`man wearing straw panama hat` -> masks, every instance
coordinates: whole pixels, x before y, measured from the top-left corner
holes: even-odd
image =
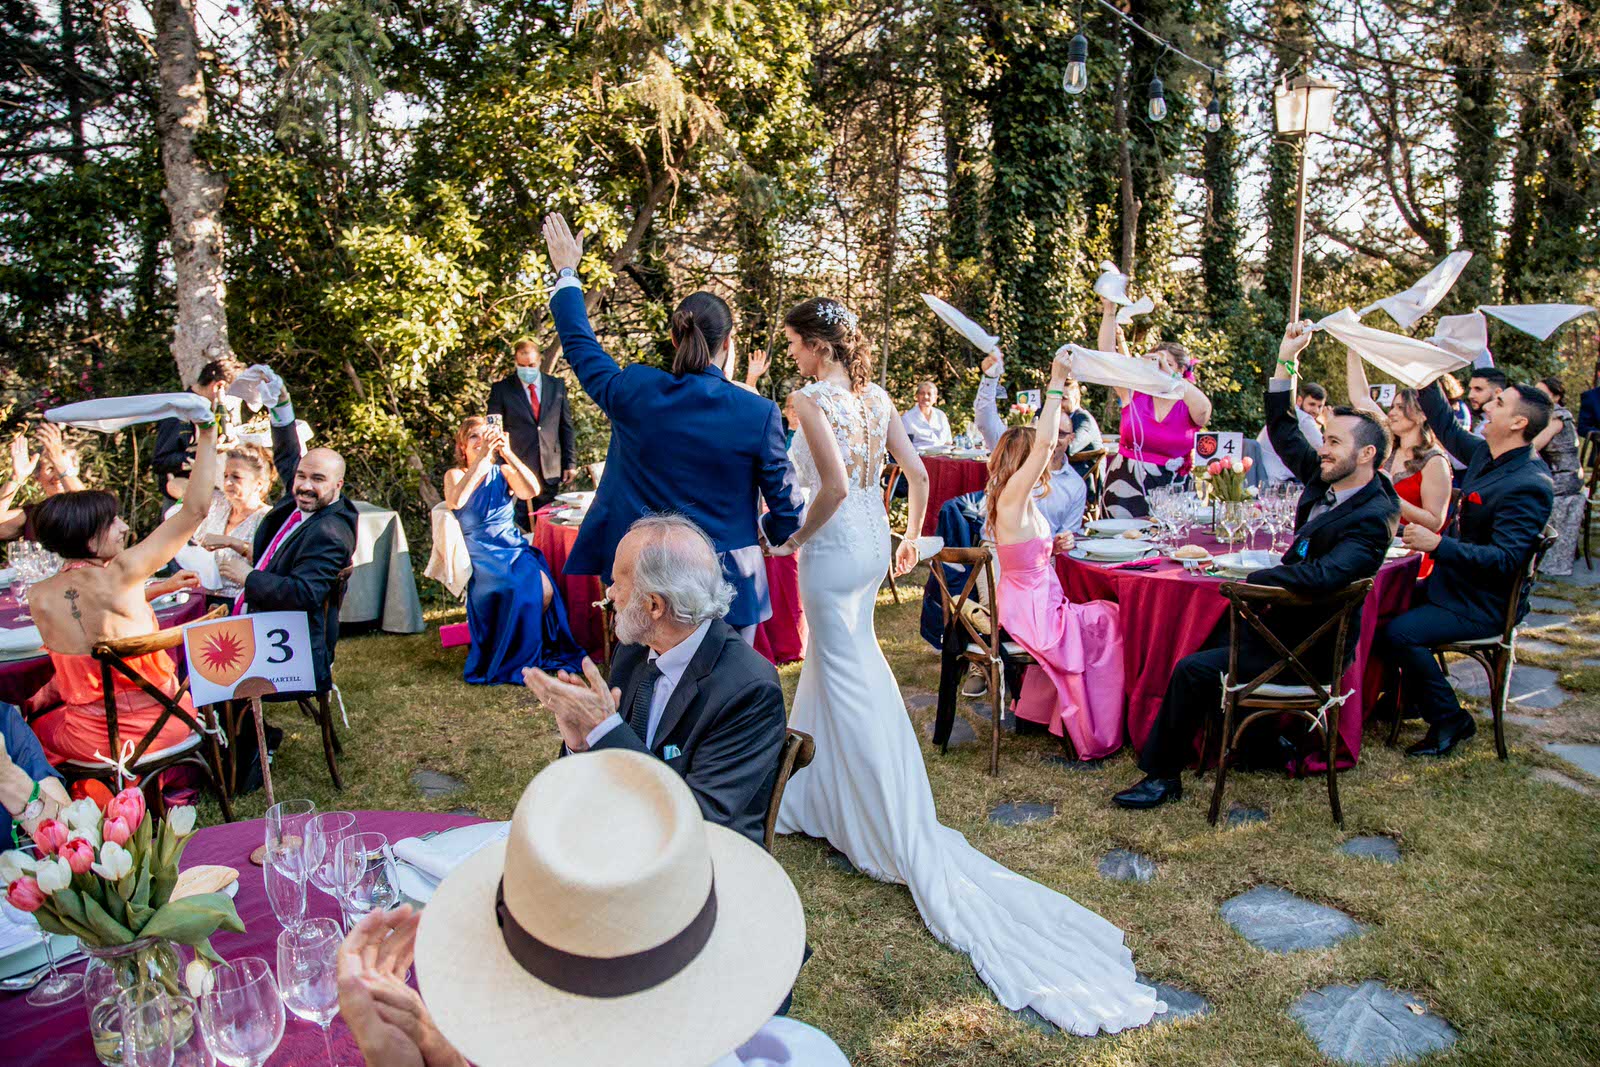
[[[778,863],[754,842],[703,819],[688,786],[661,762],[638,753],[616,750],[583,754],[549,764],[527,787],[514,813],[506,840],[486,846],[444,879],[419,921],[402,910],[368,917],[352,932],[340,959],[341,1005],[369,1061],[387,1064],[478,1065],[721,1067],[725,1064],[784,1063],[802,1067],[835,1067],[846,1062],[831,1041],[802,1024],[772,1019],[800,966],[806,924],[798,895]],[[403,985],[413,940],[421,1002]]]

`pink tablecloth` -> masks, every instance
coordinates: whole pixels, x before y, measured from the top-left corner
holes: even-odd
[[[1225,579],[1188,574],[1179,564],[1167,560],[1150,569],[1113,569],[1059,555],[1056,562],[1065,592],[1071,601],[1109,600],[1119,604],[1123,641],[1128,737],[1135,749],[1142,748],[1162,703],[1172,672],[1180,659],[1204,648],[1210,635],[1226,616],[1229,602],[1218,591]],[[1341,766],[1352,766],[1359,757],[1365,708],[1376,698],[1381,676],[1369,653],[1378,624],[1408,609],[1421,558],[1415,555],[1386,562],[1363,609],[1355,660],[1343,683],[1356,691],[1340,711]],[[1199,534],[1189,539],[1218,555],[1228,550],[1207,535]]]
[[[49,656],[42,655],[0,662],[0,700],[20,706],[51,678],[52,667]],[[183,625],[202,617],[206,611],[205,596],[191,592],[187,602],[157,611],[157,617],[163,629]],[[16,600],[8,594],[0,597],[0,627],[13,628],[31,624],[19,618],[21,612]]]
[[[240,872],[240,888],[234,904],[247,930],[242,934],[224,931],[213,937],[212,945],[225,960],[256,956],[266,959],[276,971],[276,940],[281,930],[266,898],[261,870],[249,863],[249,853],[264,841],[264,822],[259,819],[205,828],[199,831],[184,853],[184,868],[212,863],[232,866]],[[47,1008],[28,1007],[22,994],[0,994],[0,1032],[4,1053],[0,1060],[15,1065],[49,1064],[53,1067],[94,1067],[98,1064],[89,1035],[87,1008],[81,997]],[[483,821],[477,818],[428,813],[357,811],[358,830],[385,833],[391,842],[418,834]],[[269,1060],[271,1067],[323,1067],[327,1059],[320,1029],[290,1013],[281,1044]],[[336,1056],[344,1063],[359,1063],[362,1059],[346,1026],[336,1018],[331,1032]],[[339,910],[330,897],[312,888],[308,915],[339,919]],[[179,948],[184,960],[192,958],[191,950]],[[66,968],[81,972],[83,962]]]
[[[923,457],[923,463],[929,477],[929,498],[922,531],[923,536],[932,536],[935,532],[939,509],[945,502],[958,496],[985,488],[988,476],[987,464],[983,461],[937,457]]]
[[[604,616],[594,605],[605,596],[597,576],[565,575],[564,566],[578,535],[578,528],[552,522],[547,508],[537,514],[532,544],[543,552],[566,602],[571,630],[576,640],[598,660],[602,657],[604,645]],[[775,664],[785,664],[802,659],[805,641],[805,624],[797,585],[797,560],[793,557],[776,557],[765,560],[774,615],[758,627],[755,648]]]

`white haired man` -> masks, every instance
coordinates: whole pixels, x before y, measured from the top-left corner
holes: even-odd
[[[617,647],[608,684],[591,660],[584,660],[584,678],[525,669],[524,683],[554,716],[568,752],[624,748],[657,756],[686,780],[706,819],[761,842],[786,732],[783,692],[774,668],[721,619],[733,597],[712,542],[696,524],[679,516],[651,516],[636,521],[617,546],[608,594],[616,612]]]

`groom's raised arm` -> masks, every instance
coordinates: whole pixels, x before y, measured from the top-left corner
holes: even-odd
[[[794,471],[787,454],[780,410],[772,403],[764,431],[759,479],[760,489],[768,510],[759,520],[761,530],[768,543],[775,546],[784,544],[800,527],[803,520],[804,500],[794,479]]]
[[[558,283],[550,302],[553,319],[568,364],[577,376],[583,389],[609,417],[612,409],[613,394],[620,380],[621,369],[599,344],[591,327],[581,286],[571,279]]]

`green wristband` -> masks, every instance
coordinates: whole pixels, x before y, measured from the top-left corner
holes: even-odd
[[[1064,391],[1056,389],[1047,389],[1045,395],[1048,397],[1060,397],[1064,395]]]
[[[1285,368],[1293,375],[1298,373],[1297,363],[1278,358],[1277,364]]]

